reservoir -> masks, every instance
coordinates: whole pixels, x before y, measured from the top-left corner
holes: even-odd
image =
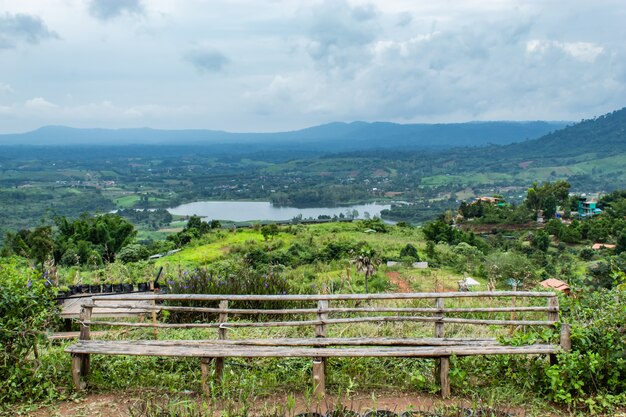
[[[276,207],[267,202],[220,201],[203,201],[190,203],[167,209],[172,215],[196,215],[211,220],[242,222],[247,221],[288,221],[301,215],[304,220],[310,218],[317,219],[319,215],[336,216],[344,215],[350,217],[354,211],[358,212],[358,218],[380,216],[381,209],[390,209],[390,205],[374,203],[337,207],[305,208],[283,207]]]

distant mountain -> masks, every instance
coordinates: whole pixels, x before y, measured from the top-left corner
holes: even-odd
[[[61,145],[129,145],[133,144],[146,145],[232,145],[236,144],[269,145],[273,144],[296,149],[310,149],[332,151],[341,151],[357,149],[393,148],[398,149],[425,149],[474,146],[484,146],[490,144],[504,145],[536,138],[564,127],[567,123],[536,121],[532,122],[476,122],[452,124],[400,124],[384,122],[374,122],[331,123],[294,131],[270,133],[234,133],[210,130],[161,130],[146,128],[124,129],[83,129],[60,126],[49,126],[25,133],[0,135],[0,145],[54,146]]]
[[[552,132],[534,140],[527,141],[506,146],[501,151],[517,153],[528,158],[569,157],[584,154],[595,154],[599,157],[605,157],[618,154],[626,153],[626,108],[623,108],[593,119],[584,120],[580,122]]]

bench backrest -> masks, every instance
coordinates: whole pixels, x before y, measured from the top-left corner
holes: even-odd
[[[216,328],[218,337],[225,340],[227,329],[248,328],[304,327],[314,332],[315,337],[326,337],[330,327],[341,325],[350,326],[360,323],[420,323],[434,328],[434,338],[446,338],[446,325],[510,326],[511,331],[518,326],[556,326],[559,321],[559,308],[557,294],[550,292],[526,292],[520,291],[484,292],[346,294],[296,295],[222,295],[188,294],[127,294],[93,297],[92,302],[83,306],[80,319],[82,325],[82,339],[89,338],[89,324],[132,327],[173,328]],[[153,321],[140,322],[116,321],[92,321],[93,312],[99,309],[128,309],[130,301],[139,302],[137,308],[146,313],[152,313]],[[156,321],[156,311],[204,315],[203,320],[187,323],[162,323]],[[146,308],[146,302],[153,303]]]

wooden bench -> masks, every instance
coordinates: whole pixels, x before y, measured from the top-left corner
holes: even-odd
[[[514,354],[546,354],[553,360],[556,354],[570,350],[569,325],[559,323],[559,308],[556,294],[548,292],[460,292],[456,293],[394,293],[370,294],[292,295],[123,295],[106,297],[106,301],[94,296],[92,302],[83,305],[80,316],[81,333],[78,342],[65,350],[72,355],[73,381],[77,389],[85,389],[91,354],[196,357],[200,359],[203,389],[207,392],[210,364],[214,362],[215,377],[220,379],[226,357],[307,357],[312,359],[314,389],[317,395],[325,395],[325,358],[336,357],[398,357],[435,358],[438,362],[437,373],[443,397],[450,396],[449,372],[451,356]],[[135,301],[139,298],[156,303],[152,308],[143,304],[136,308],[205,315],[205,321],[186,323],[99,321],[92,318],[98,309],[129,309],[128,299]],[[560,339],[550,343],[516,346],[500,344],[495,337],[470,337],[466,328],[492,333],[496,327],[501,335],[531,326],[560,326]],[[152,340],[92,340],[90,328],[94,325],[153,328]],[[200,340],[163,340],[159,329],[193,329],[216,329],[214,333]],[[356,331],[369,324],[395,326],[390,332],[399,337],[360,336]],[[242,333],[251,332],[256,328],[265,328],[263,337]],[[267,333],[291,329],[293,334],[272,336]],[[434,330],[434,337],[423,337]],[[517,315],[532,316],[522,320]],[[443,329],[457,335],[446,335]],[[239,307],[246,302],[247,308]]]

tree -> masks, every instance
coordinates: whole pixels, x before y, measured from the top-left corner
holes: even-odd
[[[403,258],[411,258],[415,261],[419,261],[420,259],[417,249],[412,244],[408,243],[406,246],[401,249],[400,253],[400,257]]]
[[[262,227],[261,228],[261,233],[266,241],[271,239],[279,233],[279,229],[277,225],[273,223],[273,224],[266,225]]]
[[[532,237],[531,245],[537,249],[541,251],[546,252],[550,245],[550,237],[546,232],[541,230],[534,234]]]
[[[54,241],[52,235],[52,228],[49,226],[39,226],[34,231],[29,234],[27,243],[28,243],[30,250],[30,255],[42,268],[45,261],[52,255],[54,247]]]
[[[380,258],[378,257],[376,252],[372,248],[363,247],[353,258],[350,262],[354,263],[357,271],[363,273],[365,278],[365,292],[368,293],[369,291],[369,278],[376,273],[376,268],[381,262]]]

